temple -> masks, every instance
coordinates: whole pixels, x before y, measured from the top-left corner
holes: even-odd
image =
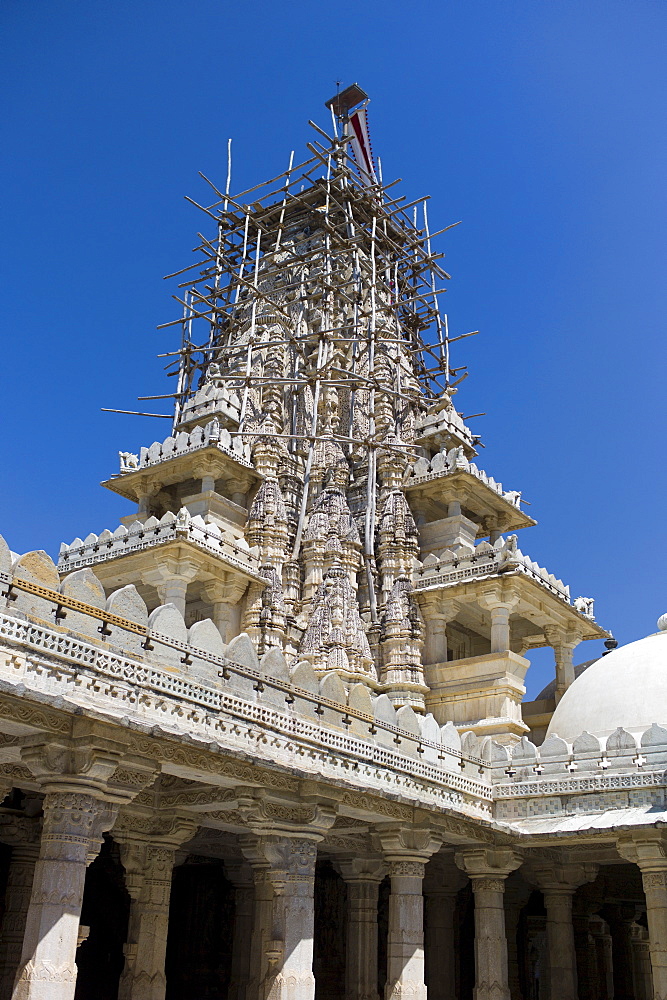
[[[667,615],[656,634],[621,648],[595,619],[593,605],[528,556],[518,534],[536,523],[522,508],[521,491],[506,488],[479,466],[480,439],[457,407],[457,390],[468,371],[451,363],[453,338],[439,302],[447,280],[424,198],[412,202],[383,180],[370,151],[366,94],[355,84],[329,101],[330,127],[315,129],[306,160],[237,195],[213,183],[197,263],[178,273],[179,345],[166,352],[171,433],[121,460],[103,484],[133,506],[118,525],[62,544],[57,564],[41,549],[18,555],[0,537],[0,1000],[456,1000],[667,1000]],[[555,679],[533,703],[523,700],[531,649],[552,647]],[[604,640],[606,653],[575,667],[575,649],[586,640]]]

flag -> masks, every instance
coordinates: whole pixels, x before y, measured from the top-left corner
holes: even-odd
[[[373,161],[367,121],[367,114],[365,109],[360,109],[352,114],[349,119],[352,138],[350,142],[363,184],[369,185],[377,183],[377,177]]]

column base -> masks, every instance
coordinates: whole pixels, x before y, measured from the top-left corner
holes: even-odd
[[[387,985],[385,989],[385,1000],[403,1000],[403,998],[409,998],[409,1000],[427,1000],[427,990],[425,984],[422,982],[401,981],[391,986]]]
[[[72,1000],[78,971],[76,965],[67,964],[58,966],[45,961],[40,963],[37,968],[33,962],[27,963],[21,970],[14,987],[13,1000]]]
[[[474,1000],[511,1000],[510,990],[495,982],[490,985],[483,984],[475,988],[473,992]]]

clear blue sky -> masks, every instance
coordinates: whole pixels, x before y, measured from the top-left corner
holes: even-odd
[[[224,184],[227,137],[233,137],[235,190],[280,172],[309,138],[308,117],[327,124],[323,103],[335,90],[335,80],[358,81],[371,95],[370,122],[375,153],[382,157],[385,178],[401,176],[408,200],[429,193],[433,228],[464,220],[441,241],[453,279],[445,299],[452,333],[479,328],[483,335],[462,342],[455,359],[473,372],[457,398],[464,413],[487,412],[475,422],[486,444],[479,464],[508,487],[522,490],[539,525],[520,536],[520,547],[582,594],[596,597],[596,617],[624,643],[650,632],[667,605],[665,581],[665,129],[667,6],[662,0],[448,0],[407,5],[393,0],[332,4],[206,0],[3,0],[0,10],[2,104],[1,261],[4,378],[0,530],[17,552],[43,547],[55,555],[59,542],[114,526],[129,507],[96,484],[118,468],[117,450],[135,450],[167,432],[168,422],[100,413],[100,407],[138,408],[135,396],[170,391],[155,353],[173,348],[173,335],[154,328],[178,313],[163,275],[189,263],[203,217],[182,196],[205,197],[198,170]],[[551,674],[541,655],[528,677],[529,693],[537,692]],[[599,642],[579,647],[578,660],[598,654]]]

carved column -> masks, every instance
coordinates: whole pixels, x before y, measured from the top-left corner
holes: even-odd
[[[225,862],[225,872],[235,889],[235,905],[230,984],[228,992],[228,1000],[247,1000],[249,983],[251,979],[251,945],[253,930],[255,888],[252,868],[246,863]]]
[[[67,789],[47,791],[43,802],[44,818],[39,858],[36,864],[20,966],[12,1000],[73,1000],[77,973],[75,960],[81,907],[87,863],[99,850],[102,830],[111,828],[116,812],[91,790],[77,791]]]
[[[380,859],[368,858],[342,859],[337,862],[337,867],[346,883],[347,889],[346,970],[346,1000],[379,1000],[377,987],[378,947],[378,902],[379,886],[386,872],[386,867]]]
[[[428,665],[446,662],[448,654],[447,635],[447,626],[449,622],[455,619],[460,607],[456,602],[449,600],[443,600],[437,593],[431,594],[426,592],[418,595],[420,607],[425,623],[425,641],[423,653],[423,663]]]
[[[199,568],[198,562],[192,559],[178,558],[174,556],[163,555],[156,563],[153,568],[142,573],[142,582],[155,587],[161,604],[174,604],[181,614],[185,616],[188,585],[195,579]]]
[[[631,934],[631,927],[634,921],[635,906],[631,904],[607,904],[602,912],[608,924],[612,942],[612,960],[613,970],[614,1000],[634,1000],[633,969],[633,958]]]
[[[407,996],[416,1000],[426,1000],[422,885],[426,863],[441,845],[441,838],[428,829],[386,827],[378,828],[377,833],[388,865],[391,882],[387,952],[387,979],[384,1000],[395,1000]]]
[[[317,849],[315,841],[306,838],[268,837],[263,840],[263,849],[270,866],[267,873],[273,888],[272,923],[274,936],[268,943],[268,974],[263,995],[268,1000],[315,1000],[315,982],[313,971],[314,908],[314,883]]]
[[[239,838],[241,850],[254,869],[258,893],[256,897],[256,918],[253,936],[253,963],[260,968],[257,992],[260,1000],[314,1000],[315,981],[313,971],[314,906],[314,887],[317,844],[335,821],[335,809],[327,802],[321,803],[313,798],[305,798],[297,801],[270,797],[264,790],[248,789],[245,794],[239,794],[239,810],[251,832]],[[255,997],[253,980],[250,995]],[[270,933],[266,926],[270,919]],[[258,952],[262,962],[257,962]]]
[[[598,984],[597,954],[595,940],[591,932],[591,916],[589,907],[585,905],[577,905],[576,899],[573,914],[573,927],[577,960],[577,977],[579,996],[579,1000],[598,1000],[599,989]]]
[[[505,918],[508,959],[508,981],[510,993],[512,1000],[522,1000],[518,945],[517,937],[521,912],[530,897],[530,888],[520,880],[517,884],[506,884],[504,899]]]
[[[652,1000],[652,986],[648,932],[646,928],[637,923],[633,923],[630,928],[631,936],[633,964],[633,979],[635,1000]]]
[[[508,593],[504,587],[480,595],[479,604],[490,611],[491,623],[490,636],[491,652],[507,652],[510,648],[510,615],[518,603],[519,599],[518,595]]]
[[[476,981],[474,1000],[510,1000],[508,976],[508,959],[504,912],[504,898],[505,878],[522,864],[522,858],[509,849],[494,849],[476,848],[459,852],[455,857],[457,865],[471,877],[475,901],[475,947]]]
[[[577,968],[572,911],[573,894],[578,886],[595,878],[598,870],[597,865],[552,864],[541,866],[529,866],[525,875],[538,886],[543,894],[547,917],[546,925],[549,968],[550,993],[553,1000],[578,1000],[577,985]]]
[[[255,836],[247,837],[240,837],[241,848],[251,864],[254,884],[254,912],[250,948],[250,974],[246,994],[248,1000],[260,1000],[263,986],[268,972],[268,950],[272,935],[273,887],[270,876],[270,866],[258,848],[258,840]]]
[[[653,1000],[667,1000],[667,839],[661,831],[656,830],[646,834],[629,835],[619,839],[617,846],[620,856],[637,864],[641,871],[646,904],[653,985]]]
[[[467,882],[467,878],[453,863],[453,859],[436,854],[427,865],[423,886],[425,911],[425,979],[428,989],[429,1000],[456,1000],[456,971],[455,922],[457,893]]]
[[[166,988],[165,963],[172,875],[176,851],[181,844],[192,838],[196,828],[194,822],[176,816],[155,824],[153,833],[133,830],[133,816],[122,817],[113,834],[121,848],[121,859],[126,872],[126,886],[131,897],[130,919],[125,953],[126,961],[119,987],[119,1000],[164,1000]]]
[[[5,894],[5,910],[0,931],[0,1000],[11,1000],[14,983],[20,963],[35,868],[40,848],[40,821],[34,818],[6,815],[0,819],[0,840],[10,845],[12,849]]]
[[[202,597],[212,606],[212,618],[221,635],[223,642],[228,643],[241,632],[241,600],[247,588],[247,580],[235,578],[231,574],[225,574],[222,579],[205,583],[202,588]]]
[[[544,631],[545,637],[554,650],[556,678],[556,689],[555,698],[558,703],[575,678],[573,660],[573,651],[580,641],[580,637],[570,631],[562,629],[556,626],[545,626]]]
[[[594,945],[597,970],[597,991],[594,1000],[613,1000],[614,995],[612,955],[612,942],[606,922],[600,916],[593,916],[590,920],[590,927]]]

